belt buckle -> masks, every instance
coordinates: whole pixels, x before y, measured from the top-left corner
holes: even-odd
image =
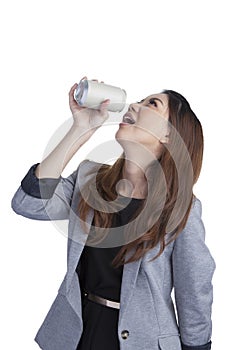
[[[121,303],[110,300],[104,298],[85,291],[84,294],[85,297],[90,300],[98,303],[99,304],[109,307],[117,309],[120,309],[120,304]]]

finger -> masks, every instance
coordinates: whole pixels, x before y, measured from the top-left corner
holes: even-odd
[[[105,112],[107,110],[108,106],[110,103],[110,99],[105,99],[107,100],[102,101],[100,105],[100,110],[101,112]]]
[[[71,88],[69,92],[69,96],[72,97],[70,96],[74,96],[74,92],[75,90],[78,86],[78,85],[76,82]]]
[[[103,101],[102,100],[101,104],[107,104],[105,103],[109,104],[110,103],[110,99],[107,99]]]
[[[69,103],[71,107],[80,107],[78,103],[75,99],[74,96],[74,92],[78,85],[79,84],[75,83],[70,90],[69,95]]]
[[[71,88],[69,92],[69,95],[73,95],[75,89],[76,89],[78,85],[76,82]]]
[[[87,79],[87,77],[85,75],[80,81],[80,82],[85,79]]]

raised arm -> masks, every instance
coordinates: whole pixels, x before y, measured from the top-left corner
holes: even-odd
[[[62,140],[55,148],[38,166],[35,172],[36,178],[59,178],[63,170],[73,156],[78,150],[92,135],[103,123],[109,116],[107,111],[107,107],[110,101],[108,100],[103,101],[100,107],[100,110],[96,110],[83,107],[79,106],[74,99],[74,91],[78,85],[74,84],[70,90],[69,95],[69,103],[73,118],[73,125],[65,136]]]
[[[74,171],[68,178],[63,178],[61,174],[63,170],[73,156],[79,149],[103,123],[108,117],[107,107],[109,100],[103,101],[99,110],[94,110],[79,106],[74,99],[73,95],[77,84],[74,84],[69,93],[69,103],[73,118],[73,123],[70,129],[64,137],[49,155],[40,163],[34,164],[30,169],[22,181],[20,186],[13,197],[11,204],[13,209],[16,213],[32,219],[43,220],[56,220],[67,219],[69,214],[70,205],[74,189],[79,168]]]

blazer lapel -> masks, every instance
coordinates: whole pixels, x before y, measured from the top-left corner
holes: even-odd
[[[124,313],[133,293],[139,270],[142,261],[142,257],[136,261],[129,263],[125,264],[123,268],[122,282],[121,286],[120,307],[119,322],[120,322],[122,318]],[[132,249],[131,252],[126,254],[126,259],[127,259],[132,255]],[[135,251],[135,247],[134,249],[133,251]]]
[[[88,179],[90,175],[85,177],[86,162],[80,168],[78,173],[77,180],[78,188],[76,194],[73,199],[72,208],[70,212],[69,224],[68,235],[67,258],[67,288],[69,288],[71,282],[77,266],[88,236],[84,231],[81,224],[81,219],[77,211],[78,204],[81,197],[80,189],[85,183]],[[91,207],[84,222],[87,226],[90,231],[91,224],[94,216],[94,211]]]

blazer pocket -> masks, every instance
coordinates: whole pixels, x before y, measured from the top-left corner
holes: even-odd
[[[178,335],[171,335],[169,336],[159,337],[158,341],[159,343],[159,349],[162,350],[182,350],[181,345],[180,336]]]
[[[48,350],[67,350],[76,349],[79,339],[80,339],[83,327],[81,320],[76,313],[66,298],[66,297],[61,294],[58,294],[50,308],[47,314],[34,339],[40,347],[41,349]]]

